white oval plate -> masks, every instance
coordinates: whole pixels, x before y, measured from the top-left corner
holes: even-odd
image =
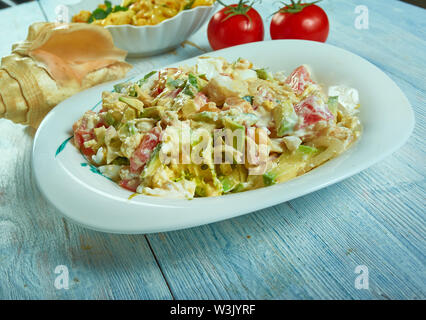
[[[210,53],[209,56],[221,56],[232,62],[241,56],[252,61],[259,67],[266,67],[273,71],[284,70],[288,73],[301,64],[309,64],[314,72],[314,78],[323,85],[343,84],[359,89],[361,104],[360,116],[363,126],[363,134],[360,140],[347,152],[304,175],[285,183],[257,190],[217,197],[188,200],[165,199],[146,196],[137,196],[129,200],[130,193],[104,177],[91,170],[90,166],[82,166],[86,161],[72,143],[63,143],[71,136],[73,123],[81,117],[85,111],[99,104],[102,91],[112,89],[111,83],[95,87],[74,96],[60,104],[47,115],[36,134],[33,150],[33,168],[38,185],[44,196],[68,218],[81,225],[101,231],[119,233],[145,233],[160,232],[191,227],[231,218],[296,198],[333,184],[364,170],[400,148],[411,134],[414,124],[414,114],[406,97],[392,80],[375,66],[358,56],[342,49],[326,44],[296,40],[283,40],[248,44]],[[197,61],[193,58],[173,65],[193,64]]]

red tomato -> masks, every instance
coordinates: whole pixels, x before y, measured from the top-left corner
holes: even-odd
[[[325,11],[321,8],[314,4],[306,3],[302,4],[298,3],[293,3],[282,8],[273,16],[270,27],[271,39],[300,39],[324,42],[327,40],[329,32],[329,21]]]
[[[305,66],[298,66],[300,67],[296,68],[286,80],[286,82],[293,90],[297,95],[299,95],[303,93],[308,83],[313,83],[309,72]]]
[[[91,140],[95,138],[93,131],[92,129],[92,132],[82,130],[78,130],[74,132],[74,139],[76,146],[80,149],[83,154],[89,157],[93,156],[95,153],[93,149],[91,148],[86,148],[83,143]]]
[[[329,110],[326,105],[318,102],[317,97],[313,96],[310,96],[298,104],[294,106],[295,111],[298,116],[303,118],[303,124],[298,127],[303,128],[311,125],[319,121],[324,120],[329,120],[334,118],[333,114]]]
[[[156,147],[160,140],[160,130],[157,126],[151,130],[151,131],[144,135],[139,146],[135,150],[130,159],[130,171],[133,173],[140,173],[145,165],[148,161],[154,148]]]
[[[208,36],[209,42],[213,50],[221,49],[250,42],[262,41],[264,38],[264,27],[262,19],[258,12],[249,5],[247,5],[248,1],[241,1],[237,4],[227,6],[215,14],[211,19],[208,26]]]
[[[135,178],[133,179],[129,179],[121,180],[119,183],[120,186],[130,191],[135,192],[136,192],[137,188],[140,184],[140,180],[139,178]]]

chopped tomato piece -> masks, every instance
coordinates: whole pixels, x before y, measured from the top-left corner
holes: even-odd
[[[157,126],[150,131],[144,135],[139,146],[135,150],[130,159],[130,171],[133,173],[140,173],[145,165],[148,161],[154,148],[157,146],[160,141],[160,130]]]
[[[73,125],[74,137],[74,142],[76,146],[80,149],[83,154],[89,157],[93,156],[96,152],[91,148],[86,148],[84,145],[85,142],[95,139],[94,131],[92,127],[92,129],[88,129],[88,118],[96,113],[92,111],[87,111],[84,116]],[[98,124],[95,125],[98,127]]]
[[[296,105],[294,107],[296,114],[303,119],[303,124],[300,125],[299,128],[303,128],[311,125],[319,121],[324,120],[329,120],[334,118],[333,114],[329,110],[326,104],[321,102],[319,98],[312,95]]]
[[[74,132],[74,141],[77,147],[80,149],[83,154],[89,157],[93,156],[95,153],[93,149],[91,148],[85,148],[84,143],[93,139],[95,139],[95,134],[94,136],[93,129],[91,132],[78,129],[78,130]]]
[[[305,66],[302,65],[295,69],[291,74],[286,80],[286,82],[293,90],[297,95],[299,95],[303,93],[309,83],[314,83],[311,78],[310,74],[308,70]]]
[[[136,192],[137,188],[140,184],[140,180],[139,178],[135,178],[133,179],[129,179],[121,180],[119,183],[119,185],[125,189],[130,190],[128,191]]]

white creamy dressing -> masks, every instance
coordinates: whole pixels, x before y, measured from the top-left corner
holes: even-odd
[[[254,110],[254,114],[258,117],[258,121],[256,122],[256,126],[260,128],[264,128],[267,130],[269,135],[270,131],[267,129],[270,125],[272,121],[272,116],[271,112],[267,110],[262,106],[261,106]]]
[[[99,171],[105,176],[109,178],[114,180],[118,180],[120,178],[120,174],[121,166],[119,165],[107,165],[99,167]]]
[[[246,81],[251,80],[255,80],[258,78],[257,75],[256,71],[249,69],[237,69],[232,72],[232,77],[237,80]]]
[[[93,162],[94,162],[98,165],[102,164],[104,158],[104,154],[103,147],[100,147],[95,155],[92,156],[92,158]]]
[[[137,192],[142,193],[148,195],[162,197],[182,199],[192,199],[195,192],[196,184],[194,181],[190,181],[183,179],[177,182],[169,182],[161,188],[155,188],[143,187],[139,186]]]
[[[333,86],[329,87],[328,92],[328,96],[331,97],[337,96],[339,104],[339,109],[345,113],[352,114],[356,113],[357,111],[356,109],[360,102],[359,98],[359,94],[357,90],[344,85]]]
[[[299,137],[295,136],[286,136],[288,137],[284,137],[283,140],[286,146],[290,151],[294,151],[298,149],[302,142],[302,141]]]

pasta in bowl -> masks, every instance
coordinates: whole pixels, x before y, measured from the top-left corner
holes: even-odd
[[[330,86],[327,91],[314,81],[308,66],[301,65],[288,75],[278,70],[271,71],[254,66],[250,61],[242,58],[229,62],[222,58],[200,57],[194,66],[182,66],[150,72],[136,82],[128,82],[116,85],[113,92],[105,91],[102,95],[102,107],[98,112],[88,111],[73,125],[74,143],[100,173],[133,193],[172,198],[211,197],[257,189],[284,182],[301,175],[340,155],[356,141],[361,133],[361,126],[358,118],[359,98],[357,90],[343,85]]]
[[[115,44],[122,49],[128,51],[130,57],[155,55],[172,49],[182,43],[200,28],[213,12],[216,4],[214,0],[115,0],[109,1],[87,0],[68,6],[73,22],[88,23],[96,24],[108,28],[114,39]]]

